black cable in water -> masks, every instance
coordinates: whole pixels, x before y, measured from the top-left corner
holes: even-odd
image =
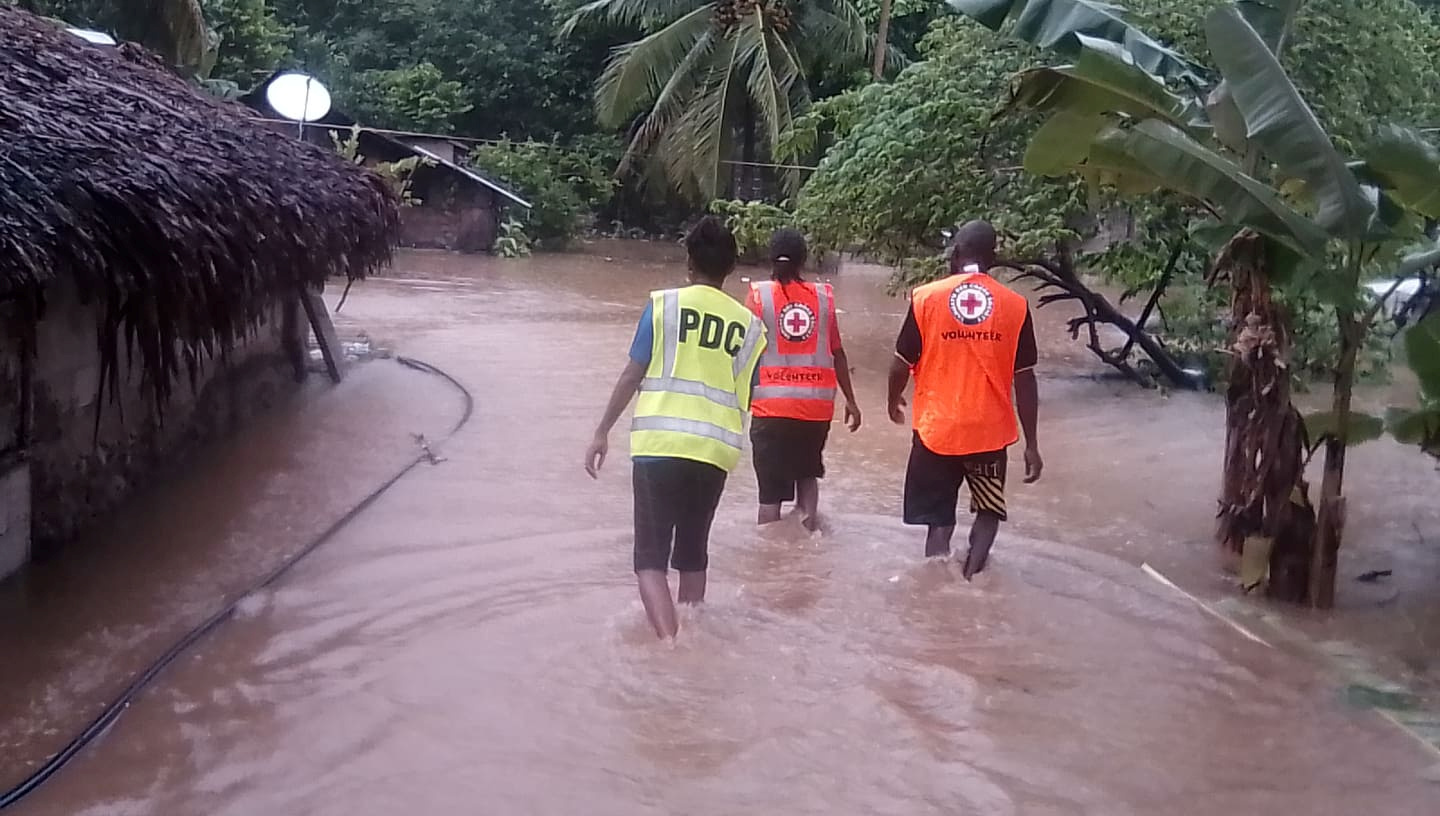
[[[148,666],[74,738],[18,785],[0,794],[0,811],[16,804],[59,772],[89,744],[111,726],[138,695],[167,667],[199,640],[231,617],[244,599],[266,588],[278,580],[297,563],[325,543],[405,476],[422,463],[434,461],[428,452],[419,455],[371,492],[314,539],[211,616],[189,631]],[[474,398],[462,384],[447,372],[422,361],[401,356],[396,358],[401,365],[443,378],[460,392],[464,401],[462,416],[444,438],[450,439],[470,420],[474,410]]]

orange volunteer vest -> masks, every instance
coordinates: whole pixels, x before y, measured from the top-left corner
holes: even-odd
[[[751,283],[755,296],[752,308],[765,325],[771,341],[761,356],[759,378],[752,404],[752,414],[757,417],[775,417],[828,422],[834,419],[834,401],[838,385],[830,339],[831,326],[836,323],[833,291],[830,284],[799,282],[782,286],[774,281]]]
[[[915,289],[912,296],[913,309],[922,339],[922,354],[915,368],[914,427],[925,447],[941,455],[963,455],[1001,450],[1018,441],[1019,431],[1013,396],[1014,364],[1020,334],[1029,308],[1026,299],[985,274],[973,273],[950,277]]]

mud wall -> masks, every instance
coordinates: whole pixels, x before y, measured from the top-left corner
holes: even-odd
[[[303,348],[305,323],[298,316],[298,301],[274,308],[270,319],[223,359],[208,360],[192,389],[187,378],[179,382],[161,411],[139,369],[131,366],[122,343],[118,392],[101,394],[101,363],[96,334],[98,310],[81,302],[72,291],[59,284],[46,292],[45,312],[37,328],[33,376],[33,404],[27,458],[29,462],[31,557],[42,558],[114,507],[147,478],[167,468],[195,446],[230,433],[295,390],[301,374],[295,363],[297,345]]]

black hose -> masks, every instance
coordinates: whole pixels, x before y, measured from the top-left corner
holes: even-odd
[[[224,607],[190,630],[148,666],[74,738],[19,784],[0,794],[0,811],[16,804],[59,772],[89,744],[110,727],[138,695],[167,667],[199,640],[231,617],[244,599],[272,585],[301,560],[323,545],[388,490],[420,464],[435,461],[428,451],[419,455],[371,492],[308,544],[234,598]],[[440,377],[455,387],[464,399],[464,412],[445,437],[450,438],[469,422],[474,410],[474,398],[462,384],[447,372],[422,361],[400,356],[396,361],[410,368]]]

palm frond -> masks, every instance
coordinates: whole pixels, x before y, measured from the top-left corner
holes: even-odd
[[[721,47],[703,77],[698,94],[684,116],[672,131],[674,135],[666,147],[664,159],[668,176],[675,182],[688,177],[700,197],[708,200],[716,196],[722,165],[722,149],[727,128],[726,111],[730,107],[733,81],[738,65],[739,39],[733,31],[725,36]]]
[[[789,107],[787,89],[781,85],[781,80],[773,63],[762,9],[758,7],[737,30],[737,68],[749,67],[747,90],[756,111],[756,127],[767,145],[774,145],[778,140],[783,118],[787,124]]]
[[[657,96],[651,110],[637,126],[616,173],[630,172],[655,148],[665,133],[672,130],[695,95],[706,61],[713,58],[719,38],[713,30],[708,30],[700,38],[685,57]]]
[[[576,9],[561,27],[557,36],[563,38],[568,37],[583,24],[603,22],[618,26],[635,27],[647,30],[664,25],[703,6],[714,5],[706,0],[594,0]]]
[[[807,5],[797,21],[796,33],[791,40],[814,49],[817,58],[840,64],[855,60],[864,60],[869,56],[874,38],[853,6],[848,3],[837,3],[837,11],[831,11],[814,4]]]
[[[652,103],[663,90],[697,44],[711,29],[711,9],[708,3],[685,15],[664,28],[637,41],[617,47],[597,83],[596,93],[597,115],[603,125],[617,127]]]

